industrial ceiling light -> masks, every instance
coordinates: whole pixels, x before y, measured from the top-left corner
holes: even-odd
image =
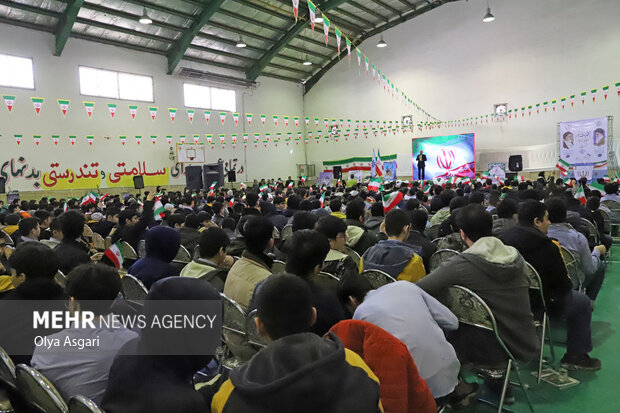
[[[241,36],[236,44],[236,47],[240,48],[244,48],[248,45],[242,40]]]
[[[495,19],[494,15],[492,14],[490,8],[488,0],[487,3],[487,11],[485,15],[482,20],[485,23],[494,21]]]
[[[308,66],[312,65],[312,62],[310,61],[306,58],[302,64],[305,66]]]
[[[380,39],[381,40],[377,43],[376,47],[381,48],[387,47],[388,46],[386,42],[384,40],[382,35]]]
[[[149,25],[153,23],[152,19],[148,16],[146,8],[143,8],[143,14],[139,19],[139,23],[146,25]]]
[[[323,19],[322,15],[318,10],[315,14],[314,22],[315,24],[319,23],[323,23]]]

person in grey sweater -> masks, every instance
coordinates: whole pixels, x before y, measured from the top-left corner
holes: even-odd
[[[492,217],[482,206],[471,204],[461,209],[456,221],[462,238],[468,248],[461,254],[444,263],[418,282],[418,286],[441,301],[442,296],[450,286],[460,285],[470,289],[481,297],[491,309],[497,321],[499,333],[507,347],[518,360],[526,362],[535,358],[538,354],[540,344],[536,332],[532,316],[528,292],[528,282],[525,275],[525,262],[519,253],[515,248],[504,245],[499,239],[492,237]],[[468,360],[495,366],[505,365],[506,356],[492,333],[478,328],[462,325],[451,340],[462,361]]]

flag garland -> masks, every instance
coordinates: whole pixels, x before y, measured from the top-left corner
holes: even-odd
[[[62,114],[64,115],[62,116],[66,116],[70,102],[70,100],[60,99],[57,100]]]

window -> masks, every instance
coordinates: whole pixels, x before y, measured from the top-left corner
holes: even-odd
[[[184,102],[186,107],[194,107],[206,109],[223,110],[234,112],[236,111],[236,95],[234,90],[214,88],[184,83]]]
[[[153,81],[152,77],[98,69],[81,66],[79,68],[80,92],[82,95],[86,95],[129,100],[153,102]]]
[[[32,59],[5,55],[0,54],[0,86],[14,87],[19,88],[34,89],[33,63]]]

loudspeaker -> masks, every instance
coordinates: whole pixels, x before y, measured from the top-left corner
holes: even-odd
[[[0,177],[0,194],[4,194],[5,192],[5,185],[6,181],[4,177]]]
[[[514,172],[518,172],[522,171],[523,167],[522,155],[513,155],[509,157],[509,170]]]
[[[134,187],[136,189],[143,189],[144,187],[144,180],[142,175],[138,175],[140,176],[135,176],[133,177]]]
[[[512,183],[515,179],[517,174],[515,173],[507,172],[506,175],[506,184],[512,184]]]
[[[220,160],[216,163],[203,165],[203,189],[208,190],[211,185],[214,181],[217,181],[217,187],[224,187],[224,174],[223,161]]]
[[[236,182],[236,171],[232,170],[231,170],[229,172],[228,170],[227,178],[228,182]]]
[[[333,178],[336,179],[341,179],[342,177],[342,167],[340,166],[334,166],[333,169]]]
[[[185,166],[186,187],[191,190],[198,190],[202,189],[203,184],[202,177],[202,166]]]

